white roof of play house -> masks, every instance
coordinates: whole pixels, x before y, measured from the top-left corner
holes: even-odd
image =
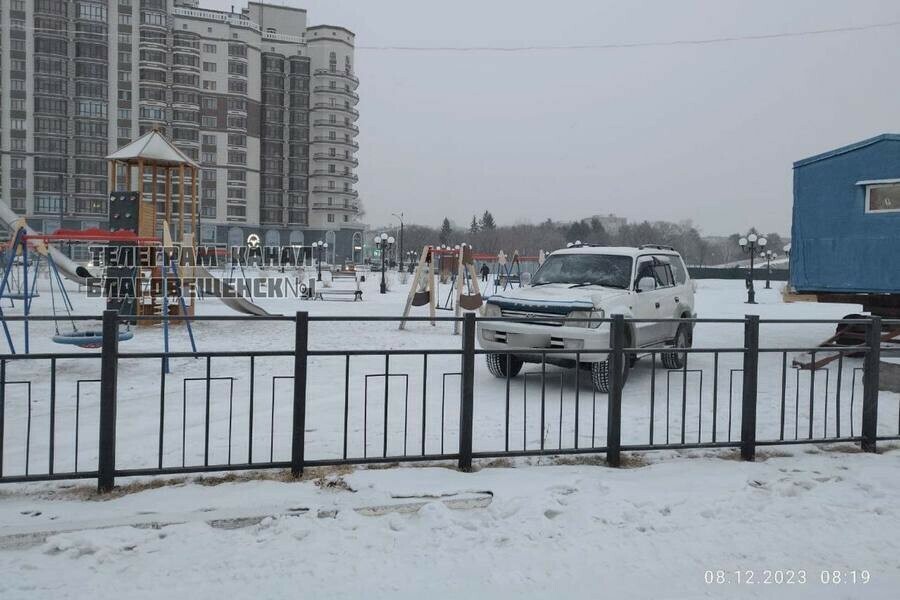
[[[156,164],[160,166],[178,166],[183,164],[190,167],[199,167],[194,161],[175,146],[157,130],[152,130],[139,138],[106,157],[107,160],[114,160],[131,163],[136,163],[142,160],[149,165]]]

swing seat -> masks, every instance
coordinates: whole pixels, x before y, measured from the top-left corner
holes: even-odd
[[[483,303],[483,299],[481,294],[473,294],[469,295],[460,295],[459,302],[460,307],[466,310],[476,310],[481,307]]]
[[[75,331],[68,333],[63,333],[55,335],[52,339],[55,343],[78,346],[84,348],[98,348],[102,347],[102,330],[87,330],[83,331]],[[126,341],[133,338],[133,331],[127,329],[119,332],[118,337],[119,341]]]
[[[430,300],[430,291],[419,291],[414,294],[411,304],[414,306],[423,306],[429,304]]]

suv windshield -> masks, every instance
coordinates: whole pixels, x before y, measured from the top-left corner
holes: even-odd
[[[630,284],[632,265],[632,258],[627,256],[594,254],[557,254],[549,257],[533,276],[532,285],[540,285],[554,283],[558,283],[578,285],[598,285],[608,287],[627,289]]]

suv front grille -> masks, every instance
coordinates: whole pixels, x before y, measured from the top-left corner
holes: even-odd
[[[558,327],[565,324],[558,319],[565,318],[566,315],[522,310],[502,309],[501,316],[518,319],[526,319],[535,324]]]

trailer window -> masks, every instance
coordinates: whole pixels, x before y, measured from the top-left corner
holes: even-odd
[[[889,212],[900,212],[900,183],[893,183],[889,184],[869,185],[866,189],[866,212],[870,213]]]

